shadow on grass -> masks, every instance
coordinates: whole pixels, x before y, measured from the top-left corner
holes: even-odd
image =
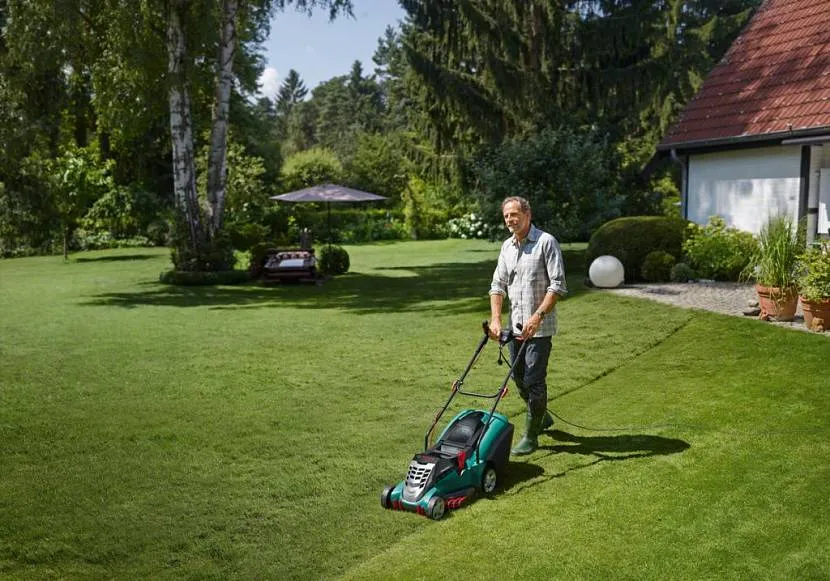
[[[592,457],[591,461],[539,478],[544,473],[544,469],[532,463],[510,463],[510,470],[518,472],[517,480],[511,485],[520,484],[525,481],[532,480],[524,486],[519,487],[519,490],[532,487],[566,475],[571,472],[585,469],[605,461],[621,461],[663,455],[682,453],[690,447],[689,443],[679,439],[650,435],[581,436],[575,435],[558,430],[546,433],[558,443],[551,445],[540,445],[539,451],[549,452],[540,458],[561,453]],[[540,456],[531,456],[533,460],[538,460]]]
[[[155,259],[159,258],[157,254],[131,254],[127,255],[118,255],[94,257],[95,258],[84,257],[74,258],[73,261],[78,263],[97,262],[110,262],[131,261]]]
[[[268,287],[256,284],[225,286],[185,287],[158,284],[148,285],[141,291],[95,295],[84,303],[88,305],[133,308],[141,306],[196,307],[206,306],[217,309],[273,308],[340,309],[362,314],[400,312],[423,309],[427,305],[431,312],[452,313],[479,312],[486,298],[494,266],[493,259],[467,263],[448,263],[424,266],[400,267],[390,266],[386,270],[409,276],[386,276],[374,273],[352,273],[333,278],[322,285],[279,284]],[[569,281],[573,289],[581,289],[581,274],[577,273]]]
[[[559,430],[555,430],[549,434],[558,442],[564,443],[539,447],[554,452],[584,455],[592,455],[604,460],[622,460],[660,455],[668,455],[682,452],[689,448],[690,444],[682,440],[651,435],[580,436],[576,436]]]

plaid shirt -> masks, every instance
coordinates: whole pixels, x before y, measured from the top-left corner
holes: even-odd
[[[558,242],[553,236],[531,225],[528,235],[521,243],[514,236],[503,242],[491,285],[489,294],[507,295],[510,301],[510,324],[526,322],[541,304],[547,291],[564,297],[567,292],[562,255]],[[557,315],[555,305],[553,310],[546,315],[534,337],[539,337],[555,335],[557,331]]]

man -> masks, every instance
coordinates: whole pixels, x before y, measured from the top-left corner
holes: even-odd
[[[504,295],[510,300],[509,318],[514,333],[527,343],[522,359],[518,362],[514,371],[514,380],[527,407],[526,425],[523,439],[510,451],[515,455],[531,454],[538,446],[538,434],[553,425],[553,419],[547,411],[547,367],[552,345],[552,336],[557,333],[556,301],[567,292],[561,249],[553,236],[535,227],[531,222],[531,209],[527,200],[520,197],[507,197],[501,205],[505,223],[512,236],[503,243],[489,292],[491,308],[489,325],[491,337],[497,338],[502,329],[501,314]],[[515,359],[519,346],[516,341],[510,343],[511,356]]]

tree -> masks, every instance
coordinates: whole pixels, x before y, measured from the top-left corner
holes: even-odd
[[[203,223],[196,193],[193,136],[187,68],[187,39],[186,34],[189,10],[195,3],[188,0],[172,0],[168,7],[166,42],[168,57],[170,122],[173,147],[173,169],[177,206],[187,228],[187,244],[189,252],[179,252],[180,256],[198,255],[201,248],[213,253],[212,245],[222,227],[226,177],[227,117],[233,74],[234,54],[236,49],[238,0],[222,0],[219,23],[218,61],[215,66],[216,82],[208,173],[207,196],[208,205],[207,228]],[[295,0],[297,8],[309,10],[316,5],[328,6],[333,19],[340,11],[351,12],[350,0]],[[282,10],[292,0],[276,0],[276,7]]]

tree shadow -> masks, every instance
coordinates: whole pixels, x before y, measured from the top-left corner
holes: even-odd
[[[95,257],[83,257],[73,258],[72,260],[77,263],[98,262],[112,262],[131,261],[157,259],[158,258],[158,254],[129,254],[127,255],[114,255]]]
[[[487,295],[495,261],[489,258],[478,262],[461,262],[422,266],[399,267],[395,266],[382,269],[396,274],[391,276],[375,273],[350,273],[333,278],[320,285],[279,284],[266,286],[254,283],[234,286],[213,286],[187,287],[158,284],[148,285],[139,292],[107,293],[92,296],[83,304],[95,306],[112,306],[124,308],[135,308],[140,306],[207,307],[215,309],[286,308],[319,309],[339,309],[361,314],[418,311],[428,307],[431,313],[458,313],[479,312],[486,307]],[[575,273],[567,282],[579,292],[581,288],[581,273]]]

